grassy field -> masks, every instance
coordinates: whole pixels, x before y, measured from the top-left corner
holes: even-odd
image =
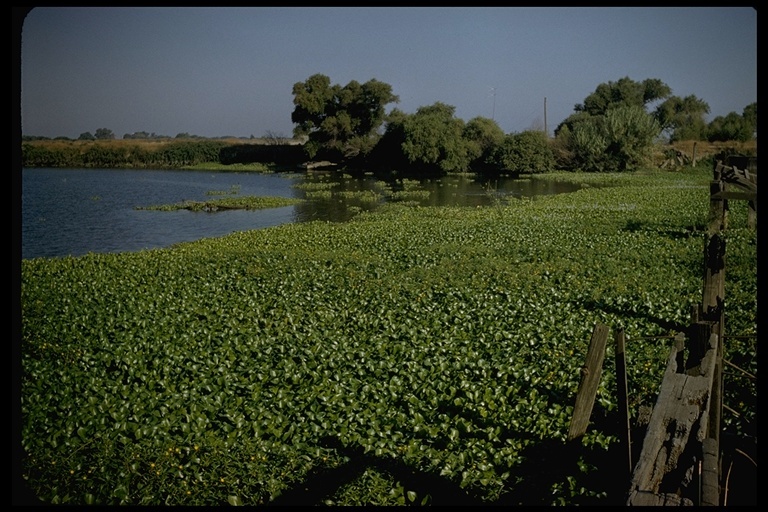
[[[626,332],[631,415],[636,429],[641,408],[653,405],[674,334],[686,328],[691,306],[701,300],[711,165],[671,172],[654,171],[620,174],[553,173],[540,179],[573,180],[590,186],[574,193],[502,202],[485,208],[384,206],[345,223],[310,222],[239,233],[158,250],[21,261],[22,441],[24,456],[20,463],[29,489],[46,504],[199,505],[307,504],[312,505],[622,505],[627,478],[620,468],[613,349],[609,347],[590,427],[577,447],[566,445],[566,437],[591,331],[597,321]],[[727,237],[726,359],[757,376],[757,231],[746,226],[746,204],[733,201]],[[756,383],[735,375],[726,382],[726,401],[737,414],[723,417],[725,431],[755,441]]]

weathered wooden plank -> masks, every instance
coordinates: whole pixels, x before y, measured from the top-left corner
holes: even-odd
[[[713,371],[713,377],[711,403],[708,426],[708,437],[715,439],[719,444],[720,434],[724,391],[723,370],[723,342],[717,343],[717,354]],[[724,312],[721,307],[718,320],[712,327],[712,333],[716,336],[718,340],[724,340]]]
[[[585,364],[582,368],[582,377],[577,394],[573,415],[569,429],[568,440],[573,440],[583,435],[586,431],[594,403],[602,369],[609,328],[605,325],[598,323],[594,328]]]
[[[668,493],[664,493],[658,494],[645,491],[633,491],[628,504],[632,506],[692,506],[693,502],[687,498],[682,498],[676,494]]]
[[[688,332],[688,358],[686,359],[685,370],[690,375],[694,375],[701,370],[700,366],[703,358],[709,348],[709,340],[713,326],[712,322],[698,321],[689,325]]]
[[[722,170],[722,180],[730,185],[734,185],[747,190],[755,192],[757,191],[756,177],[743,170],[740,170],[734,167],[724,167]]]
[[[615,332],[614,336],[616,344],[615,355],[616,376],[617,388],[617,399],[620,414],[623,415],[622,427],[620,430],[620,437],[625,450],[628,472],[631,476],[632,468],[632,455],[630,419],[628,400],[628,391],[626,369],[625,338],[624,329],[620,329]]]
[[[724,190],[715,193],[711,197],[715,199],[721,200],[726,199],[741,200],[754,201],[757,199],[757,192],[743,191]]]
[[[737,155],[728,155],[725,159],[725,165],[749,171],[753,174],[757,172],[757,156]]]
[[[724,283],[725,261],[725,239],[717,233],[709,237],[705,250],[705,277],[703,291],[702,306],[703,320],[718,321],[724,305]]]
[[[712,438],[706,438],[702,444],[702,454],[701,495],[700,506],[720,506],[719,468],[719,445],[718,441]]]
[[[726,199],[718,197],[724,190],[724,183],[720,180],[715,180],[710,183],[710,198],[709,223],[709,234],[712,235],[718,233],[724,229],[726,221],[725,217],[726,205]]]
[[[757,207],[757,200],[753,201],[749,201],[748,206],[748,216],[747,223],[749,228],[756,228],[757,215],[756,211]]]
[[[639,499],[647,499],[644,493],[663,494],[671,488],[678,488],[681,482],[666,482],[665,478],[669,473],[677,468],[678,464],[688,462],[679,460],[686,449],[689,442],[702,442],[705,437],[709,415],[710,396],[717,352],[718,336],[712,333],[709,343],[709,348],[702,359],[700,375],[688,375],[678,363],[681,359],[678,346],[674,347],[670,352],[662,384],[645,437],[642,450],[632,476],[627,505],[637,505],[632,500]]]

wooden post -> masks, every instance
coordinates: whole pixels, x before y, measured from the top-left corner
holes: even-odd
[[[710,186],[710,214],[707,244],[705,250],[705,265],[706,269],[702,304],[703,320],[719,321],[724,299],[725,240],[720,235],[725,226],[725,206],[726,200],[722,198],[724,189],[724,183],[722,179],[722,171],[727,169],[718,161],[714,170],[714,180]]]
[[[695,141],[693,142],[692,161],[692,167],[696,167],[697,157],[696,153],[697,147],[697,142]]]
[[[617,391],[617,398],[620,413],[624,415],[623,426],[620,430],[620,436],[622,443],[625,447],[625,451],[627,459],[628,476],[632,474],[632,453],[629,410],[628,405],[628,391],[626,369],[625,344],[625,337],[623,329],[619,329],[615,333],[616,351],[615,356]]]
[[[676,352],[676,367],[680,373],[685,369],[685,343],[686,337],[684,333],[678,333],[674,338],[673,342],[674,348]]]
[[[714,439],[708,438],[702,442],[702,471],[701,475],[700,506],[720,506],[719,472],[719,445]]]
[[[722,411],[722,403],[724,394],[723,371],[723,361],[724,317],[724,313],[721,308],[718,321],[712,326],[712,335],[717,337],[720,342],[718,342],[713,373],[713,378],[711,402],[709,412],[708,433],[708,437],[713,439],[719,445]]]
[[[757,218],[756,207],[756,200],[750,200],[748,203],[748,217],[747,221],[748,223],[748,227],[752,228],[756,227]]]
[[[568,435],[568,441],[581,437],[586,431],[591,414],[600,380],[608,335],[608,326],[599,323],[594,326],[585,364],[582,368],[582,377],[577,395]]]
[[[697,322],[689,325],[688,350],[688,357],[685,366],[685,370],[690,374],[697,374],[701,364],[702,359],[709,348],[709,339],[712,332],[712,324],[708,322]]]
[[[722,197],[724,190],[724,183],[720,180],[710,182],[710,200],[709,223],[709,233],[712,234],[719,232],[724,229],[725,219],[725,201]]]
[[[688,375],[679,365],[679,344],[676,339],[675,347],[671,350],[662,384],[645,437],[642,450],[632,476],[627,505],[664,505],[675,499],[666,489],[665,478],[675,470],[686,470],[686,466],[678,468],[679,464],[691,463],[690,453],[686,448],[689,442],[701,442],[706,438],[705,433],[711,399],[713,373],[716,351],[720,345],[716,335],[712,334],[707,345],[714,348],[708,350],[701,362],[701,371],[696,375]],[[690,499],[677,497],[678,504],[694,505]]]

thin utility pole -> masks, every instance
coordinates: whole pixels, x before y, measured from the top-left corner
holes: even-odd
[[[544,129],[546,137],[548,138],[547,119],[547,99],[548,98],[544,97]]]

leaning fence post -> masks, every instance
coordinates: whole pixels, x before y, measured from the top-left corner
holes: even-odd
[[[626,369],[625,344],[625,337],[623,329],[619,329],[615,333],[616,350],[615,355],[616,376],[617,386],[617,399],[620,412],[624,417],[623,428],[620,428],[620,435],[622,442],[625,447],[625,451],[627,458],[628,476],[632,474],[632,455],[630,425],[630,419],[628,405],[628,393]]]
[[[594,403],[600,379],[608,334],[608,326],[598,323],[594,328],[585,364],[582,368],[582,377],[577,394],[573,415],[569,429],[568,441],[578,438],[586,432]]]

